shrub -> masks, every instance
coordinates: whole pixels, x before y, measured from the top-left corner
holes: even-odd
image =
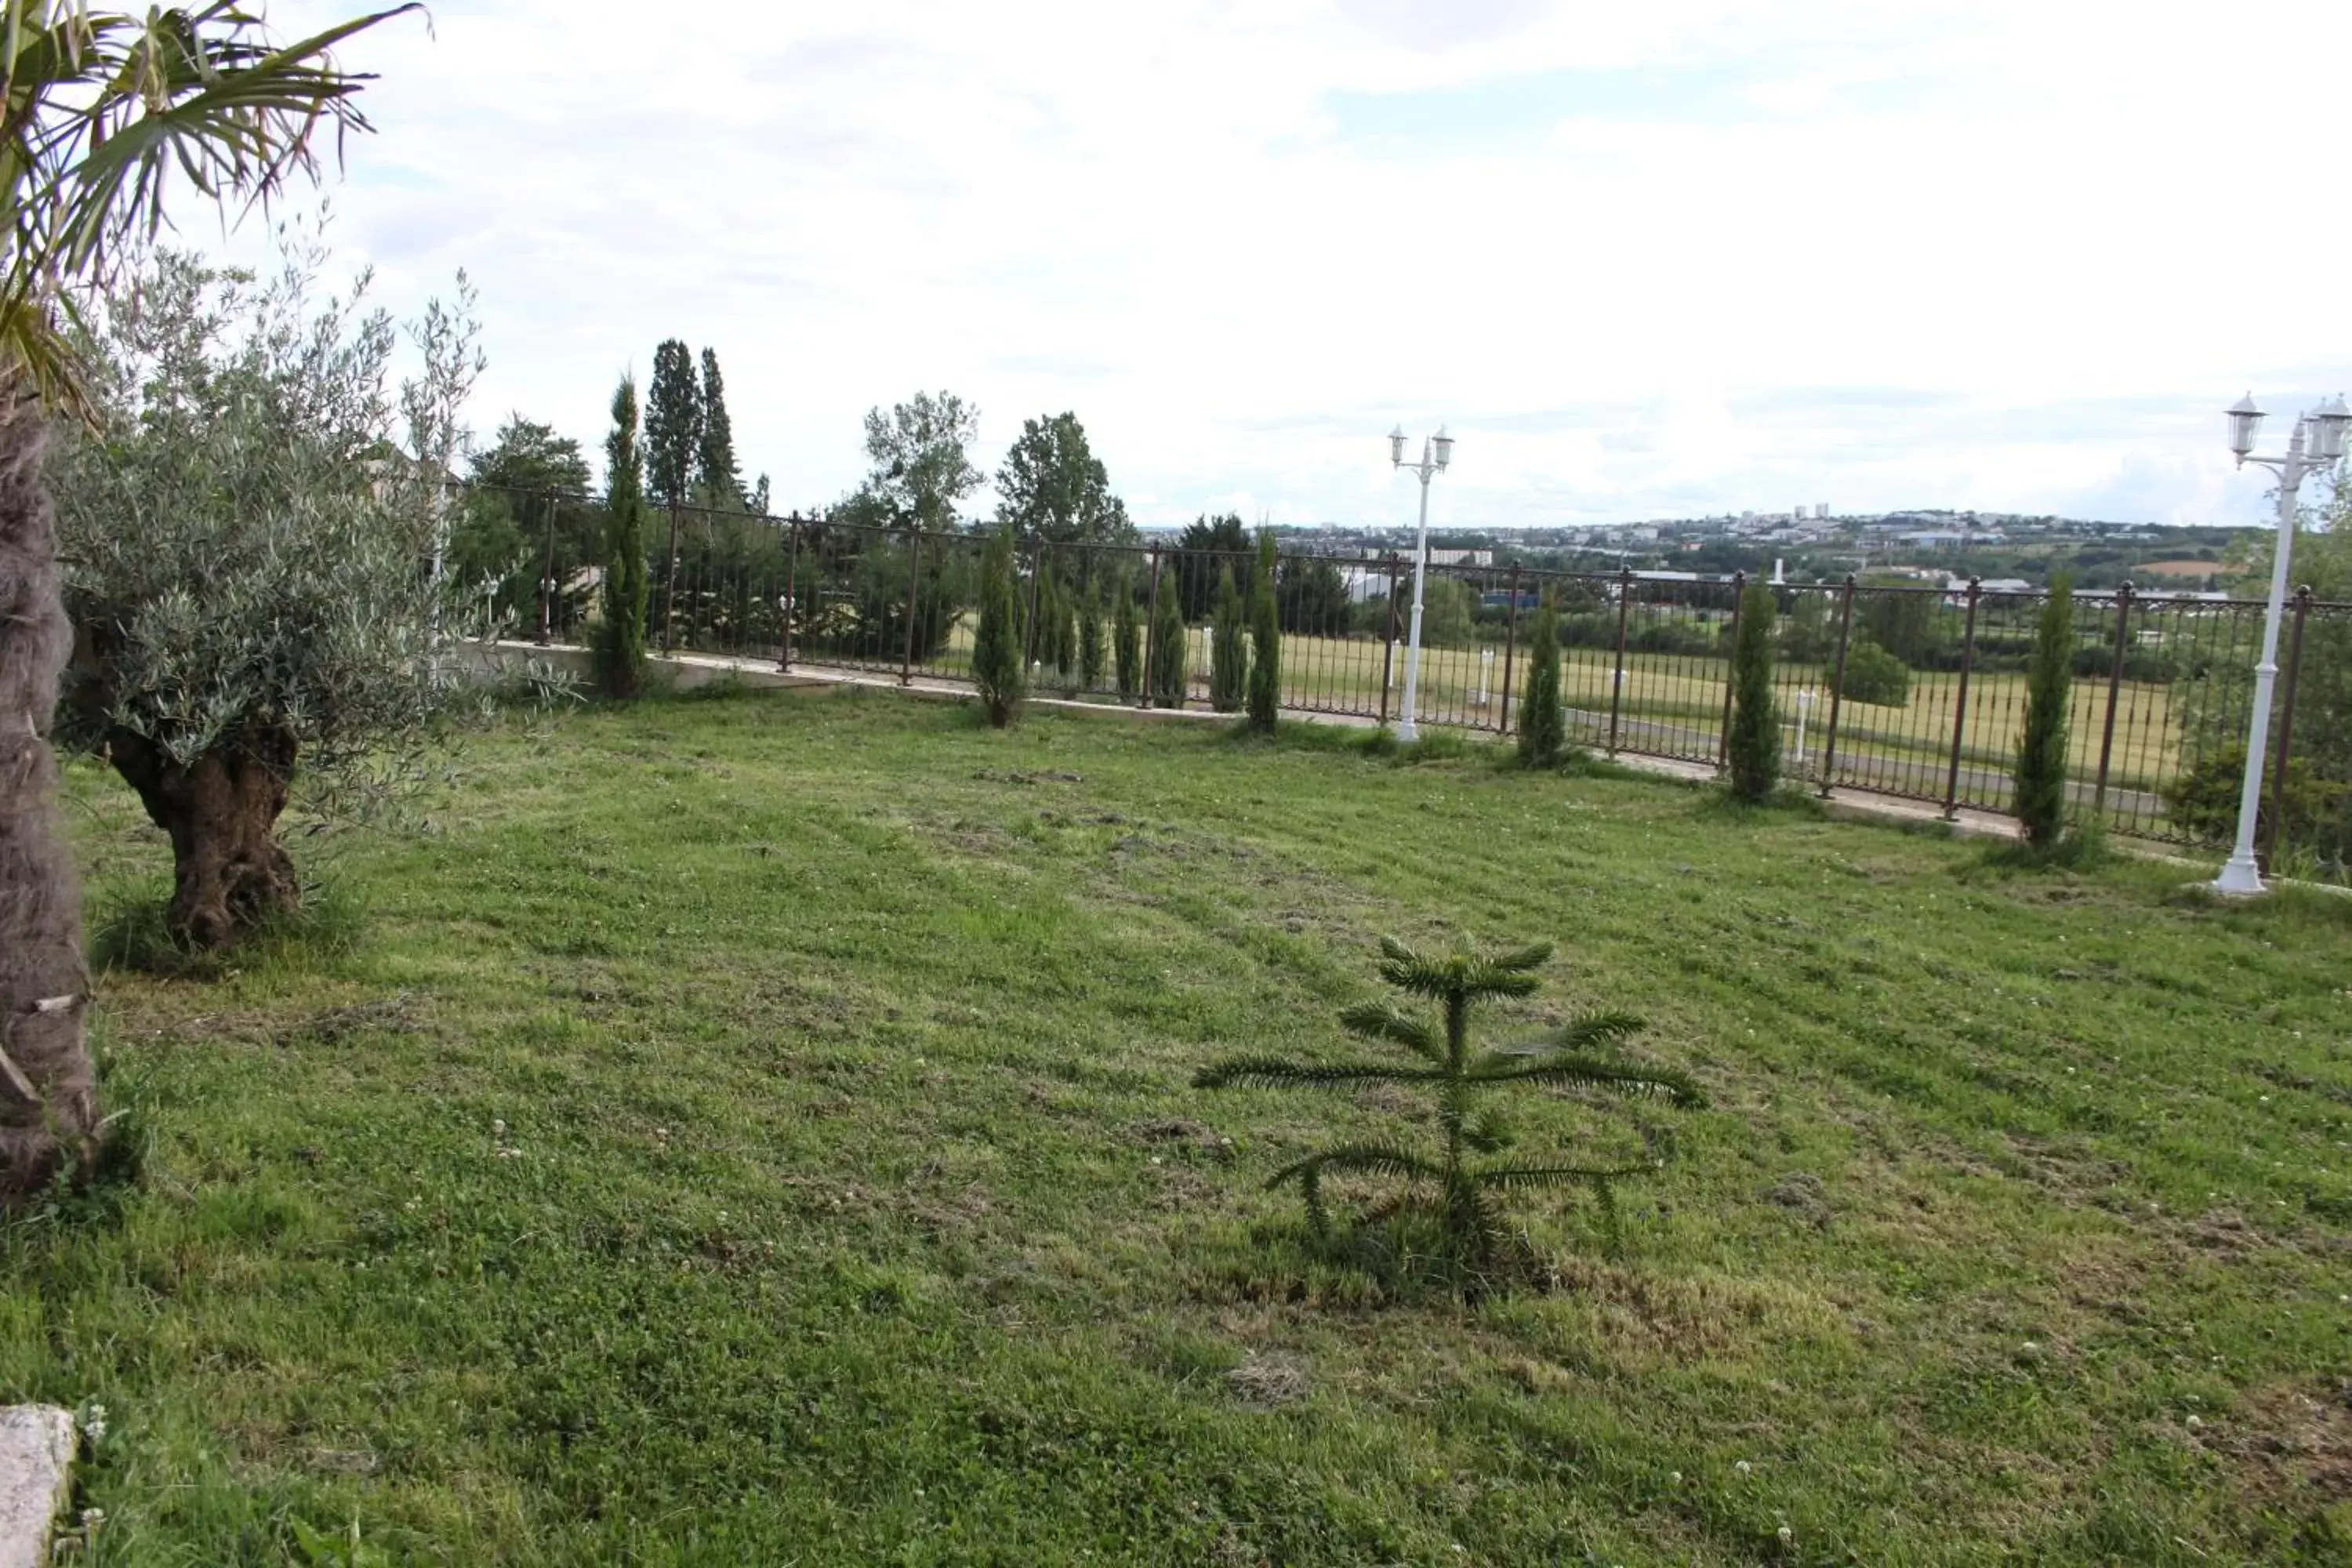
[[[1907,704],[1911,672],[1907,666],[1867,637],[1856,636],[1847,650],[1842,692],[1844,700],[1900,708]],[[1833,691],[1839,690],[1839,683],[1833,672],[1832,682]]]
[[[1533,649],[1519,715],[1518,757],[1523,765],[1538,768],[1552,768],[1559,763],[1566,741],[1560,682],[1560,645],[1556,614],[1548,596],[1538,611],[1533,631]]]
[[[1151,645],[1149,671],[1152,704],[1166,708],[1181,708],[1185,700],[1189,681],[1186,628],[1172,570],[1160,573],[1151,615]]]
[[[2235,839],[2245,759],[2245,747],[2242,742],[2211,750],[2162,790],[2170,819],[2188,837],[2201,843],[2230,844]],[[2319,776],[2305,758],[2291,758],[2287,774],[2280,843],[2308,850],[2326,863],[2352,858],[2352,787]],[[2266,767],[2263,789],[2258,804],[2257,844],[2267,843],[2276,803],[2275,762]]]
[[[1222,571],[1215,599],[1211,644],[1210,701],[1217,712],[1235,712],[1243,707],[1246,657],[1241,597],[1229,563]]]
[[[1247,702],[1249,728],[1262,733],[1273,733],[1278,715],[1281,691],[1281,645],[1282,627],[1278,601],[1279,576],[1275,540],[1271,532],[1261,535],[1258,568],[1252,587],[1252,659],[1248,679]]]
[[[1013,582],[1013,543],[1010,527],[1000,528],[988,541],[982,559],[980,616],[971,660],[972,677],[991,724],[1001,729],[1011,721],[1024,693],[1026,670],[1019,622],[1018,600]]]
[[[1112,638],[1112,651],[1117,691],[1123,700],[1132,700],[1139,695],[1141,658],[1139,629],[1132,585],[1123,574],[1115,586]]]
[[[1781,746],[1780,719],[1772,689],[1772,648],[1778,605],[1770,587],[1762,584],[1750,584],[1742,595],[1731,672],[1733,710],[1727,742],[1730,785],[1735,797],[1758,802],[1769,796],[1779,781]]]
[[[2023,827],[2027,845],[2038,854],[2052,851],[2063,835],[2065,821],[2074,621],[2070,583],[2063,574],[2054,579],[2041,613],[2028,676],[2026,710],[2013,771],[2013,811]]]
[[[1501,1196],[1511,1191],[1586,1184],[1613,1222],[1613,1184],[1656,1169],[1654,1157],[1627,1163],[1531,1163],[1498,1158],[1514,1140],[1506,1119],[1481,1100],[1491,1090],[1570,1087],[1696,1106],[1703,1099],[1692,1079],[1678,1071],[1637,1066],[1610,1048],[1642,1027],[1641,1020],[1619,1012],[1578,1017],[1530,1047],[1472,1052],[1466,1040],[1469,1010],[1483,1000],[1529,995],[1538,987],[1535,971],[1552,955],[1548,944],[1499,954],[1462,949],[1440,958],[1423,957],[1393,938],[1383,938],[1380,976],[1392,987],[1442,1005],[1442,1023],[1412,1016],[1388,1001],[1359,1005],[1341,1013],[1341,1025],[1359,1037],[1402,1047],[1417,1059],[1414,1065],[1318,1064],[1270,1056],[1231,1058],[1198,1073],[1195,1087],[1328,1088],[1381,1083],[1433,1095],[1437,1148],[1374,1140],[1338,1144],[1284,1165],[1266,1181],[1269,1189],[1297,1184],[1318,1237],[1331,1232],[1322,1185],[1327,1175],[1365,1175],[1401,1179],[1407,1190],[1387,1211],[1397,1214],[1416,1205],[1433,1215],[1456,1280],[1475,1284],[1491,1273],[1507,1238]]]

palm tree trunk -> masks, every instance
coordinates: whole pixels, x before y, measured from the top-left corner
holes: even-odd
[[[14,377],[0,385],[0,1201],[42,1187],[65,1160],[86,1158],[99,1124],[95,1075],[83,1037],[82,1013],[91,989],[82,951],[79,888],[55,805],[56,768],[47,736],[72,634],[60,598],[53,508],[40,474],[47,436],[47,415],[28,388]]]

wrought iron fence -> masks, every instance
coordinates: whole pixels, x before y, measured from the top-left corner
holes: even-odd
[[[1822,789],[1860,789],[1959,810],[2008,811],[2027,670],[2044,593],[1837,583],[1776,585],[1775,673],[1786,774]],[[1452,564],[1431,567],[1423,584],[1417,719],[1428,724],[1511,733],[1524,692],[1529,633],[1541,603],[1555,610],[1570,736],[1589,748],[1721,766],[1730,714],[1729,660],[1743,581]],[[972,533],[917,531],[682,508],[651,514],[649,640],[659,648],[958,683],[969,679],[982,540]],[[2224,842],[2231,836],[2264,605],[2139,591],[2076,594],[2070,753],[2076,811],[2134,836],[2180,842]],[[1213,702],[1213,624],[1225,577],[1245,606],[1260,570],[1256,553],[1030,541],[1016,567],[1033,691],[1078,700],[1195,707]],[[1283,552],[1274,572],[1286,710],[1388,723],[1401,713],[1414,588],[1410,560]],[[2352,605],[2319,603],[2305,591],[2289,605],[2261,835],[2266,855],[2340,876],[2352,848]],[[509,493],[500,498],[522,552],[513,570],[483,577],[481,629],[582,644],[598,616],[604,540],[595,508],[579,499]],[[1181,637],[1153,637],[1154,619],[1174,616]]]

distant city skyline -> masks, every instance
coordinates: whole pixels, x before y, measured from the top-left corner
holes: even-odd
[[[2161,8],[1937,0],[1890,11],[1848,0],[1703,0],[1610,12],[1517,0],[1286,0],[1242,9],[1188,0],[1146,8],[880,3],[852,11],[726,1],[664,16],[655,35],[619,0],[450,0],[351,44],[380,134],[353,141],[332,195],[339,268],[376,268],[379,300],[405,316],[467,267],[479,289],[489,366],[472,411],[482,437],[515,410],[600,449],[612,384],[670,335],[719,353],[745,468],[772,474],[780,508],[828,503],[857,480],[864,410],[944,386],[982,409],[981,465],[992,471],[1025,417],[1075,410],[1138,521],[1161,525],[1223,510],[1287,523],[1408,517],[1412,485],[1390,474],[1383,434],[1450,426],[1460,446],[1432,496],[1434,526],[1516,527],[1740,510],[1765,497],[1828,497],[1856,512],[1919,504],[2158,522],[2259,522],[2263,479],[2231,471],[2219,411],[2250,385],[2279,417],[2352,384],[2352,321],[2312,303],[2323,260],[2345,248],[2340,203],[2301,205],[2284,245],[2258,247],[2266,163],[2324,164],[2352,15],[2313,4],[2273,7],[2255,29]],[[341,16],[331,0],[279,0],[270,15],[288,34]],[[257,224],[225,247],[251,258]]]

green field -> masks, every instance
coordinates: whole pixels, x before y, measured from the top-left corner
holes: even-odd
[[[293,1524],[349,1530],[400,1563],[2342,1563],[2352,1549],[2350,900],[2293,893],[2227,909],[2181,892],[2182,868],[2129,861],[2086,876],[1996,871],[1982,847],[1777,810],[1752,815],[1669,782],[1510,772],[1478,750],[1399,764],[1332,728],[1251,744],[1213,728],[1044,713],[992,734],[962,706],[851,691],[800,691],[600,710],[475,740],[429,789],[421,832],[298,839],[357,921],[349,940],[258,947],[212,981],[106,973],[97,1034],[143,1174],[6,1223],[0,1395],[108,1408],[79,1501],[105,1511],[89,1561],[128,1564],[300,1563]],[[1552,1283],[1466,1305],[1315,1261],[1267,1172],[1320,1141],[1400,1125],[1391,1097],[1192,1091],[1192,1072],[1237,1047],[1338,1052],[1335,1010],[1373,994],[1371,934],[1557,941],[1543,994],[1496,1020],[1507,1032],[1586,1005],[1633,1008],[1652,1022],[1633,1050],[1696,1073],[1712,1106],[1672,1120],[1678,1158],[1627,1194],[1621,1258],[1574,1194],[1518,1207]],[[84,764],[68,781],[98,919],[161,901],[170,857],[111,778]],[[1625,1155],[1636,1113],[1562,1093],[1533,1102],[1524,1147]]]

